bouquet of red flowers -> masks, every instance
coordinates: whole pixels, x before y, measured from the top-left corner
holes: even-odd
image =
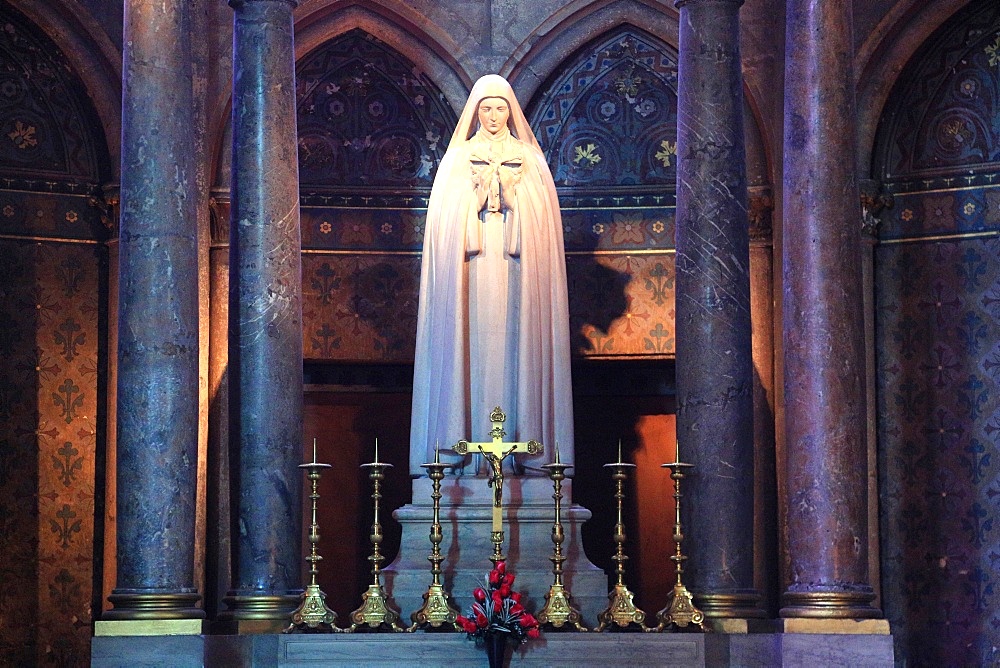
[[[489,573],[486,588],[476,588],[473,592],[474,601],[470,617],[459,615],[456,619],[465,632],[479,644],[485,644],[489,647],[491,639],[500,639],[502,648],[510,640],[522,643],[539,636],[539,623],[520,603],[521,595],[511,589],[515,578],[513,574],[506,571],[505,561],[499,561]]]

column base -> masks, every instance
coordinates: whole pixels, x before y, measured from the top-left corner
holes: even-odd
[[[205,612],[195,605],[201,598],[200,594],[193,592],[153,592],[145,590],[129,590],[115,589],[108,599],[115,607],[103,613],[102,619],[108,621],[141,620],[182,620],[186,619],[199,620],[205,618]]]
[[[783,618],[846,619],[865,619],[882,618],[882,611],[870,605],[876,596],[870,586],[860,586],[853,590],[787,591],[782,595],[782,606],[778,615]]]
[[[782,632],[788,634],[828,634],[851,635],[890,635],[891,631],[888,620],[882,619],[826,619],[804,618],[787,618],[776,621],[781,625]]]
[[[97,620],[94,625],[94,633],[95,637],[150,636],[201,635],[206,631],[207,622],[201,619],[135,619],[131,620]]]
[[[722,619],[726,618],[741,619],[757,619],[766,617],[766,611],[762,608],[763,598],[756,590],[741,590],[722,593],[694,594],[694,605],[703,612],[706,619]]]
[[[301,594],[272,595],[231,592],[222,600],[228,608],[219,614],[217,623],[213,628],[222,631],[240,634],[280,633],[291,623],[292,614],[296,611],[301,600]]]
[[[735,635],[754,634],[773,634],[782,632],[781,620],[765,618],[706,618],[702,626],[714,633]]]

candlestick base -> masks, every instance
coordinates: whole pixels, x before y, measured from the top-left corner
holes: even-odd
[[[335,626],[337,618],[336,613],[327,607],[325,603],[326,596],[317,584],[309,584],[302,595],[302,601],[298,608],[291,614],[291,624],[285,629],[284,633],[303,632],[343,632],[343,630]]]
[[[683,584],[677,583],[668,597],[667,605],[657,613],[656,617],[659,622],[657,626],[649,629],[650,631],[659,632],[672,625],[679,627],[686,627],[690,624],[696,625],[703,631],[707,630],[704,624],[704,614],[694,605],[692,595]]]
[[[411,633],[419,628],[431,627],[436,629],[446,625],[451,625],[455,630],[459,630],[460,626],[457,621],[458,612],[450,604],[449,596],[440,584],[432,584],[423,596],[424,602],[423,606],[411,615],[412,625],[406,630]]]
[[[349,615],[352,623],[346,632],[352,632],[361,627],[366,626],[370,630],[390,630],[396,632],[402,632],[407,630],[398,624],[400,617],[400,613],[391,607],[381,583],[372,583],[363,595],[362,605]]]
[[[646,616],[645,612],[638,608],[634,602],[634,594],[623,584],[616,584],[609,594],[609,606],[598,615],[599,624],[593,631],[600,632],[614,625],[622,629],[627,629],[633,625],[637,625],[641,630],[645,630],[644,621]]]
[[[558,629],[567,624],[574,626],[576,630],[585,632],[589,630],[581,624],[581,613],[571,604],[571,596],[562,584],[553,584],[545,597],[546,602],[543,608],[536,616],[541,626],[550,626]]]

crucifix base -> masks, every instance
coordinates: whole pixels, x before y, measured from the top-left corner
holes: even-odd
[[[441,545],[443,586],[451,594],[453,605],[466,615],[472,603],[472,590],[482,585],[492,565],[490,559],[494,545],[491,541],[491,531],[493,496],[483,476],[449,476],[442,481],[440,518],[443,536]],[[521,592],[529,610],[541,611],[553,581],[552,567],[549,557],[552,552],[551,530],[553,521],[552,482],[546,477],[509,477],[505,478],[503,517],[504,538],[503,549],[509,567],[516,575],[515,590]],[[431,480],[424,478],[413,480],[413,503],[396,510],[393,515],[403,528],[399,556],[381,572],[393,599],[405,612],[419,609],[431,577],[427,557],[431,549],[427,531],[432,521]],[[565,556],[563,580],[582,616],[585,624],[596,625],[597,614],[607,606],[609,583],[605,573],[590,562],[583,550],[581,528],[592,512],[580,506],[568,503],[563,507],[562,520],[565,537],[563,548]],[[564,498],[571,499],[572,481],[563,482]]]

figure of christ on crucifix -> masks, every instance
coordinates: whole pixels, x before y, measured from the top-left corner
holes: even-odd
[[[470,453],[470,446],[478,449],[490,466],[489,486],[493,489],[494,500],[492,512],[492,523],[491,540],[493,544],[493,553],[490,559],[495,564],[505,558],[502,552],[502,545],[504,538],[502,523],[502,495],[504,476],[502,466],[504,459],[516,453],[524,453],[532,456],[543,453],[543,445],[535,440],[524,442],[503,442],[503,438],[506,434],[502,426],[507,417],[499,406],[494,408],[490,415],[492,426],[490,432],[491,442],[473,443],[463,440],[454,445],[452,449],[457,453],[464,456]]]
[[[479,450],[491,467],[491,473],[487,484],[492,487],[494,491],[494,507],[502,507],[502,490],[504,478],[502,468],[502,461],[516,450],[516,445],[511,447],[508,451],[499,456],[490,451],[485,450],[482,444],[479,444]]]

